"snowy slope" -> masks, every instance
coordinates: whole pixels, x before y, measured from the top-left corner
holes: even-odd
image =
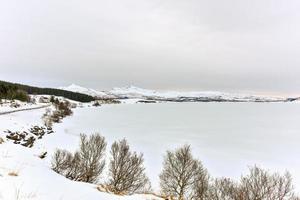
[[[140,98],[145,99],[145,98],[157,100],[180,101],[246,101],[244,102],[253,101],[284,101],[286,98],[276,97],[260,96],[256,95],[240,94],[236,94],[226,93],[215,91],[196,91],[186,92],[170,91],[160,92],[153,90],[149,90],[143,89],[133,86],[128,86],[130,87],[114,88],[110,92],[106,92],[121,98]]]
[[[68,179],[54,172],[50,168],[50,161],[54,150],[61,147],[59,142],[69,145],[68,141],[76,140],[76,145],[78,137],[66,134],[65,135],[61,129],[54,128],[55,133],[49,135],[45,135],[42,139],[38,140],[32,148],[23,147],[5,139],[5,132],[8,129],[12,131],[25,131],[34,125],[42,126],[43,124],[41,118],[47,109],[33,110],[4,115],[0,115],[0,138],[4,139],[4,143],[0,144],[0,200],[85,200],[161,200],[161,199],[152,195],[144,195],[144,194],[128,196],[118,196],[111,194],[101,192],[96,189],[97,185],[71,181]],[[41,159],[37,156],[46,151],[49,153],[46,159]]]
[[[106,97],[107,95],[106,93],[92,89],[87,88],[80,86],[79,86],[75,84],[71,84],[70,86],[64,87],[59,87],[59,89],[75,92],[76,92],[89,95],[95,97]]]
[[[246,102],[271,102],[284,101],[287,99],[280,97],[276,97],[253,95],[245,94],[241,94],[227,93],[215,91],[192,91],[188,92],[170,91],[159,91],[144,89],[137,87],[133,86],[121,87],[116,87],[109,91],[105,91],[101,92],[93,89],[86,88],[73,84],[67,87],[59,87],[62,89],[81,93],[86,94],[97,97],[108,98],[133,99],[148,99],[160,101],[173,101],[180,102],[203,101],[215,101]]]
[[[149,90],[140,88],[133,86],[130,86],[126,87],[117,87],[107,92],[109,93],[116,96],[124,98],[126,97],[129,98],[139,98],[155,96],[160,96],[160,95],[157,91],[153,90]]]
[[[39,108],[48,105],[45,103],[39,103],[35,104],[18,101],[13,102],[15,103],[2,103],[0,106],[0,115],[5,113],[18,111],[21,110],[26,110]],[[18,107],[12,106],[14,105],[18,105]]]

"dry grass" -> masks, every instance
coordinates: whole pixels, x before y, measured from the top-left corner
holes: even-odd
[[[129,195],[126,193],[118,193],[118,194],[111,192],[112,188],[111,190],[110,186],[102,184],[99,184],[96,188],[98,191],[106,193],[113,194],[120,196],[122,196]],[[169,196],[169,197],[162,195],[157,194],[152,192],[139,192],[135,194],[147,195],[151,195],[155,197],[160,198],[167,200],[173,200],[173,197]]]
[[[4,139],[0,137],[0,144],[4,143]]]
[[[22,187],[21,189],[22,186],[19,186],[15,187],[15,196],[14,200],[19,200],[36,199],[37,195],[36,196],[36,192],[26,192],[22,191]]]
[[[7,174],[10,176],[14,176],[14,177],[18,176],[18,172],[14,171],[12,171]]]
[[[114,194],[120,196],[128,195],[129,194],[122,192],[124,193],[116,193],[112,192],[112,188],[108,185],[101,184],[97,186],[96,189],[101,192],[109,193],[110,194]]]

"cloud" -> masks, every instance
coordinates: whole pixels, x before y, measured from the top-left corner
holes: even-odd
[[[1,71],[0,78],[42,85],[58,86],[62,84],[68,84],[73,82],[100,89],[129,84],[135,84],[143,87],[167,89],[183,89],[190,90],[194,89],[242,91],[246,90],[297,93],[300,88],[297,74],[300,73],[298,53],[300,49],[299,1],[295,0],[286,1],[280,0],[230,0],[226,1],[216,0],[209,1],[199,0],[130,0],[126,1],[118,0],[105,1],[101,0],[79,0],[69,1],[49,0],[43,1],[31,0],[25,1],[13,0],[0,3],[0,63]]]

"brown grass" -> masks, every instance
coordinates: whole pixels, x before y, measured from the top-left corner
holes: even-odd
[[[18,176],[18,172],[14,171],[12,171],[7,174],[10,176],[14,176],[14,177]]]

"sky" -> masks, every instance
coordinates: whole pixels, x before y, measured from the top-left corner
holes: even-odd
[[[59,0],[0,0],[0,79],[10,81],[24,83],[44,87],[66,86],[72,83],[97,89],[104,89],[132,85],[151,89],[170,90],[215,90],[233,92],[240,92],[250,91],[259,93],[294,94],[300,94],[300,0],[155,0],[67,0],[63,1]]]

